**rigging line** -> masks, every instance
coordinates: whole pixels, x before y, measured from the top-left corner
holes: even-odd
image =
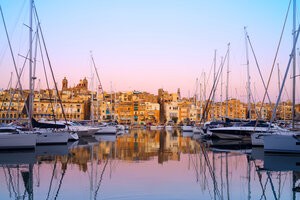
[[[265,183],[263,187],[264,195],[266,192],[265,193],[267,186],[269,179],[267,178]],[[262,200],[262,197],[261,198]]]
[[[222,199],[220,193],[220,191],[219,191],[215,175],[214,171],[210,163],[210,161],[205,148],[201,145],[201,147],[204,157],[205,160],[209,170],[209,172],[213,180],[213,182],[215,186],[214,190],[217,194],[219,197],[219,199]]]
[[[52,114],[53,114],[54,121],[56,124],[56,119],[55,114],[54,107],[52,99],[52,92],[50,92],[49,80],[48,80],[46,67],[44,57],[42,52],[42,48],[40,38],[38,33],[37,31],[37,35],[39,46],[41,57],[43,67],[44,71],[44,74],[46,82],[47,88],[49,92],[49,98],[51,109]]]
[[[193,165],[194,171],[195,169],[196,178],[196,182],[200,181],[199,180],[199,174],[196,162],[195,161],[193,158],[192,156],[191,161]],[[195,152],[196,154],[198,153],[196,152]],[[196,160],[197,162],[197,159]]]
[[[104,93],[101,82],[100,77],[98,73],[98,71],[96,67],[95,62],[91,51],[90,54],[91,52],[91,57],[94,69],[95,69],[96,75],[99,83],[100,89],[100,91],[103,95],[104,98]]]
[[[210,100],[212,96],[216,89],[220,76],[220,72],[224,65],[226,59],[228,55],[228,49],[227,51],[224,58],[224,62],[220,65],[216,76],[217,78],[218,79],[214,81],[209,97],[209,98],[206,103],[205,108],[203,111],[203,114],[201,119],[200,120],[200,125],[203,119],[204,121],[206,118],[207,113],[208,115],[208,109],[210,104],[211,104]]]
[[[106,167],[108,163],[108,159],[107,157],[105,164],[101,173],[99,181],[97,187],[95,191],[95,194],[94,199],[96,200],[97,199],[97,195],[101,185],[103,177]]]
[[[9,196],[13,195],[11,193],[10,185],[7,175],[6,171],[3,165],[0,166],[2,167],[5,178],[6,185],[9,192]]]
[[[33,63],[34,61],[33,65],[34,63],[33,70],[33,91],[35,88],[36,72],[37,58],[37,52],[38,44],[38,40],[39,39],[35,38],[35,45],[34,54]],[[35,34],[36,36],[38,33],[38,29],[37,27]],[[36,22],[36,19],[35,20]]]
[[[47,50],[45,41],[42,30],[40,23],[40,22],[37,11],[35,4],[33,6],[35,15],[37,19],[38,23],[38,27],[40,31],[43,44],[47,59],[49,67],[51,72],[52,78],[53,79],[55,88],[57,92],[57,94],[61,108],[63,116],[65,121],[67,122],[67,120],[64,109],[62,103],[61,97],[58,90],[57,83],[55,80],[55,78],[51,63],[49,55]],[[68,131],[69,130],[69,126],[67,126]]]
[[[253,93],[251,91],[250,94],[252,101],[254,105],[254,110],[257,117],[256,122],[257,123],[258,123],[258,119],[259,115],[258,109],[256,107],[257,103],[256,105],[255,100]],[[257,125],[256,123],[255,127],[256,129],[256,125]],[[261,113],[261,110],[260,111]]]
[[[24,96],[24,95],[21,82],[20,78],[21,79],[17,69],[17,67],[14,54],[12,48],[10,40],[7,29],[6,24],[5,22],[3,13],[1,5],[0,4],[0,8],[3,24],[5,29],[6,35],[8,42],[10,50],[11,55],[12,57],[15,70],[16,74],[17,74],[18,82],[21,92],[21,96],[25,97]],[[29,110],[28,106],[24,103],[27,114],[28,116],[29,114]]]
[[[206,173],[206,167],[204,167],[209,165],[204,165],[207,164],[206,163],[206,161],[206,160],[203,161],[205,162],[205,163],[205,164],[204,164],[203,165],[203,184],[201,188],[203,190],[205,190],[207,186],[209,194],[211,198],[212,200],[213,198],[213,197],[210,186],[208,182],[208,179]],[[204,156],[204,160],[205,159],[205,152],[203,150],[201,146],[204,144],[199,143],[200,148],[199,152],[199,156],[200,160],[202,157],[200,154],[202,149],[202,155]]]
[[[67,165],[71,156],[69,155],[71,154],[68,154],[65,169],[64,167],[63,171],[59,184],[56,194],[54,199],[56,200],[58,196],[59,192],[60,191],[64,176],[65,176],[67,169]],[[63,166],[63,163],[62,164]]]
[[[286,96],[287,96],[287,99],[290,99],[288,92],[286,88],[287,87],[284,87],[284,91]],[[280,72],[280,78],[282,78],[282,74]],[[299,58],[299,60],[300,60],[300,59]]]
[[[22,56],[23,57],[25,58],[24,62],[23,63],[21,70],[20,68],[19,76],[22,77],[24,69],[26,65],[28,59],[29,51],[28,49],[26,56]],[[26,103],[26,99],[24,93],[23,95],[23,91],[20,87],[20,94],[21,96],[24,100],[24,104],[25,110],[27,105]],[[14,88],[15,90],[17,90],[19,83],[17,82]],[[36,33],[33,37],[34,38],[36,37]],[[19,53],[19,56],[21,56],[21,55]],[[17,91],[15,91],[15,92],[16,93]]]
[[[278,200],[278,198],[277,198],[274,186],[273,182],[270,176],[270,172],[267,172],[267,175],[270,182],[272,191],[274,196],[274,199]]]
[[[282,185],[280,180],[278,191],[278,199],[280,199],[281,193],[279,192],[283,190],[287,180],[287,175],[289,174],[284,173],[283,175],[281,171],[280,170],[280,175],[279,175],[281,179],[281,176],[285,175],[284,178]]]
[[[206,82],[203,83],[206,84],[207,87],[209,80],[212,73],[212,70],[214,65],[214,61],[212,61],[212,62],[209,73],[208,72],[208,77],[207,77]],[[205,100],[206,100],[206,99],[205,98]]]
[[[268,88],[269,88],[270,83],[272,75],[272,74],[274,70],[275,65],[278,54],[282,39],[286,24],[288,15],[289,13],[290,7],[292,0],[290,0],[286,14],[284,22],[281,33],[280,37],[276,51],[274,59],[272,66],[272,68],[268,79],[267,86],[265,90],[264,97],[263,95],[262,106],[263,104],[264,103]],[[291,51],[294,52],[294,51],[295,50]]]
[[[16,30],[17,24],[18,26],[18,21],[19,21],[21,17],[21,13],[23,12],[25,6],[25,2],[27,1],[24,1],[21,7],[19,12],[16,13],[18,13],[18,17],[17,15],[16,20],[13,26],[11,27],[13,27],[11,32],[10,35],[14,35],[14,34]],[[0,66],[2,63],[3,59],[6,52],[7,48],[3,48],[3,54],[0,55]],[[0,6],[1,8],[1,4]],[[2,53],[2,50],[1,51]]]
[[[299,36],[300,28],[300,23],[298,27],[298,28],[296,32],[297,32],[297,34],[295,38],[292,50],[290,56],[288,64],[286,70],[284,78],[282,82],[282,86],[281,86],[279,95],[278,96],[276,104],[273,110],[272,117],[270,121],[269,127],[269,129],[276,116],[276,112],[279,102],[281,98],[281,96],[285,83],[289,70],[292,59],[293,61],[293,56],[295,52],[296,44]]]
[[[52,171],[52,174],[49,187],[46,200],[50,199],[49,198],[52,186],[52,184],[54,177],[54,173],[56,169],[57,161],[57,157],[55,160],[54,167]]]
[[[28,51],[23,64],[22,69],[20,72],[19,77],[21,77],[25,66],[26,65],[26,61],[28,57],[29,51]],[[27,105],[26,102],[26,98],[24,96],[23,91],[20,86],[21,91],[20,89],[20,93],[23,98],[24,98],[24,102],[25,108],[25,110]],[[10,98],[10,102],[7,110],[7,117],[8,115],[9,114],[12,102],[12,100],[14,99]],[[15,87],[15,91],[14,91],[12,96],[11,94],[11,97],[15,97],[13,96],[15,95],[17,91],[16,90],[19,83],[20,82],[17,82]],[[2,106],[0,107],[3,107],[4,101],[4,97],[3,95]],[[36,33],[33,37],[34,38],[36,37]]]
[[[15,187],[13,183],[13,180],[10,168],[8,167],[7,166],[9,178],[10,185],[11,183],[11,187],[13,191],[13,192],[15,195],[16,197],[17,195],[17,193]]]
[[[100,92],[102,95],[103,101],[105,100],[105,96],[103,88],[101,82],[99,74],[97,69],[96,66],[93,56],[91,51],[90,50],[91,56],[91,57],[94,69],[95,69],[96,74],[99,84],[99,88],[96,90],[100,90]],[[109,107],[108,102],[106,102],[106,106]],[[99,119],[99,116],[96,117]],[[112,111],[109,112],[112,113]]]
[[[247,38],[252,52],[256,63],[257,69],[258,67],[259,74],[263,84],[265,91],[266,89],[267,94],[266,94],[268,98],[270,104],[271,104],[271,100],[270,99],[268,91],[267,93],[267,89],[265,83],[265,82],[262,75],[258,62],[254,49],[249,36],[248,33],[249,32],[246,32],[246,36]]]
[[[257,165],[255,160],[253,160],[254,165],[256,169],[255,171],[257,172],[258,180],[259,178],[259,183],[261,187],[263,193],[262,194],[261,198],[260,198],[261,200],[264,196],[265,200],[266,200],[265,191],[265,190],[262,183],[262,176],[259,170],[259,166]]]

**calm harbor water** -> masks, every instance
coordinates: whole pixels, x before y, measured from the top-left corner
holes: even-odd
[[[300,177],[300,155],[292,155],[264,154],[261,148],[252,149],[246,144],[238,144],[232,147],[230,142],[218,141],[199,142],[197,136],[177,131],[166,132],[164,131],[133,130],[129,132],[118,136],[113,135],[99,136],[92,138],[84,138],[77,142],[58,146],[39,146],[33,151],[0,152],[0,199],[120,199],[124,200],[141,199],[267,199],[300,199],[299,191]]]

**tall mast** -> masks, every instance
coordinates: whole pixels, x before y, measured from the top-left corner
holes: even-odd
[[[280,84],[281,86],[280,81],[280,72],[279,63],[277,63],[278,71],[278,90],[280,93]]]
[[[293,51],[293,74],[292,78],[293,76],[292,82],[293,80],[293,84],[292,91],[293,89],[292,104],[292,127],[294,130],[295,122],[294,124],[295,112],[295,92],[296,80],[295,75],[296,77],[296,51]],[[293,0],[293,45],[295,44],[296,40],[296,0]]]
[[[101,82],[95,62],[91,51],[90,50],[90,54],[93,66],[95,70],[98,82],[97,92],[97,99],[98,97],[99,94],[98,93],[99,91],[100,93],[102,95],[103,101],[104,99],[104,93]],[[97,101],[97,118],[99,121],[99,116],[101,120],[101,117],[98,114],[99,114],[98,112],[99,106],[98,108],[99,103],[98,98]],[[100,114],[101,116],[101,111]]]
[[[206,101],[206,74],[205,71],[203,76],[204,78],[204,82],[203,95],[203,100]]]
[[[215,90],[216,86],[213,88],[214,92],[213,90],[212,105],[212,120],[216,119],[215,118],[214,111],[215,111],[214,106],[215,108],[215,101],[214,103],[215,99]],[[214,73],[213,82],[217,81],[216,80],[216,54],[217,50],[215,50],[214,53]]]
[[[251,119],[251,92],[250,87],[251,89],[250,82],[250,78],[249,65],[248,50],[247,33],[246,27],[244,27],[245,35],[245,41],[246,53],[246,57],[247,73],[247,103],[248,105],[247,118]]]
[[[113,110],[112,103],[112,82],[110,82],[110,88],[111,92],[110,105],[111,103],[110,107],[111,111],[110,109],[110,118],[112,121],[112,114]]]
[[[199,122],[202,118],[202,108],[203,102],[202,95],[203,97],[202,92],[202,84],[200,79],[199,84],[200,84],[199,93],[199,100],[200,104],[199,107],[200,105],[199,109],[200,113],[199,118]]]
[[[230,54],[230,43],[228,43],[228,48],[227,63],[227,70],[226,85],[226,112],[225,110],[226,114],[225,112],[226,117],[228,117],[228,103],[229,99],[228,95],[229,79],[229,60],[230,56],[229,58]]]
[[[220,96],[220,108],[219,117],[222,116],[223,112],[223,105],[222,107],[223,103],[223,69],[222,67],[221,74],[221,83],[220,87],[221,85]],[[223,61],[224,63],[223,57],[221,57],[221,66],[223,66]]]
[[[29,97],[28,95],[29,101],[29,110],[28,114],[29,122],[29,128],[32,128],[32,124],[33,106],[33,81],[32,58],[32,21],[33,5],[33,1],[35,0],[30,0],[30,5],[29,3],[30,8],[29,19]]]
[[[92,68],[91,71],[91,110],[90,117],[92,124],[93,126],[94,124],[94,73],[92,72]]]

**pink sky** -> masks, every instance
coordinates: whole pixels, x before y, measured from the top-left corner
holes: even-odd
[[[124,2],[119,0],[83,3],[85,2],[66,0],[63,4],[59,1],[42,1],[36,0],[36,4],[57,83],[61,86],[61,79],[67,77],[71,86],[78,83],[83,77],[91,78],[91,66],[90,51],[92,51],[104,89],[109,92],[112,84],[113,91],[143,90],[156,94],[158,89],[162,88],[172,93],[181,88],[183,96],[194,96],[196,79],[200,79],[203,72],[208,75],[211,70],[215,48],[217,52],[217,66],[219,66],[221,58],[226,53],[228,41],[230,44],[230,75],[229,96],[246,101],[246,68],[244,26],[246,26],[266,82],[270,72],[288,5],[288,1],[273,2],[269,1],[263,2],[257,0],[249,2],[225,1],[210,2],[186,1],[142,1],[132,0]],[[25,55],[28,48],[28,28],[22,24],[28,24],[28,2],[12,2],[8,1],[1,4],[19,69],[25,60],[17,54]],[[14,70],[4,30],[0,28],[0,71],[1,75],[0,88],[6,88],[9,81],[10,73]],[[291,49],[291,24],[292,18],[290,13],[277,61],[283,74],[286,67]],[[252,54],[249,47],[250,70],[252,91],[256,101],[261,100],[263,89]],[[270,93],[274,102],[278,94],[277,83],[277,67],[272,78]],[[40,58],[38,60],[37,78],[41,80],[41,87],[46,88]],[[28,66],[25,75],[22,79],[24,87],[28,87]],[[286,83],[288,94],[284,94],[283,99],[291,98],[290,84]],[[223,83],[223,99],[225,99],[225,73]],[[211,89],[212,75],[210,77],[207,91]],[[219,85],[216,96],[221,97],[221,90]],[[16,82],[16,74],[13,81]]]

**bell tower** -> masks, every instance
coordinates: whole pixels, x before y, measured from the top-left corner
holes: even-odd
[[[67,90],[68,88],[68,81],[65,76],[64,79],[62,81],[62,90]]]

